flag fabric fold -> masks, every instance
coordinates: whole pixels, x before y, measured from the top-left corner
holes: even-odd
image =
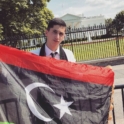
[[[107,124],[108,120],[108,116],[110,104],[111,95],[112,87],[114,80],[114,73],[111,69],[103,67],[99,67],[85,64],[80,64],[69,62],[62,60],[57,60],[52,58],[36,56],[31,53],[0,45],[0,122],[14,124]]]

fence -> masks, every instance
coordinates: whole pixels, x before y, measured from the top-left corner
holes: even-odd
[[[99,59],[113,57],[119,56],[123,56],[124,54],[124,37],[118,34],[119,33],[112,35],[108,35],[110,30],[110,26],[108,30],[107,26],[101,25],[99,26],[84,28],[73,29],[69,28],[67,29],[65,39],[62,43],[62,46],[65,48],[72,50],[75,56],[77,61],[81,61]],[[40,36],[26,36],[22,35],[24,36],[17,36],[1,39],[0,44],[2,44],[18,48],[23,50],[28,51],[35,49],[41,46],[46,40],[46,39],[44,35]],[[111,28],[111,30],[115,30],[113,29]]]
[[[118,56],[123,56],[124,54],[124,37],[117,33],[118,34],[112,35],[108,35],[108,31],[111,31],[105,26],[97,26],[93,27],[83,28],[74,29],[68,28],[66,32],[65,40],[63,41],[61,45],[65,48],[72,50],[75,56],[77,61],[93,60],[96,59],[106,58]],[[42,44],[46,41],[46,37],[44,35],[40,36],[26,36],[22,35],[24,36],[19,36],[7,37],[0,40],[0,44],[1,44],[14,47],[22,50],[29,51],[37,48],[42,46]],[[120,89],[122,94],[122,98],[123,110],[124,113],[124,85],[117,85],[116,87],[115,85],[115,90]],[[113,124],[116,124],[116,114],[113,108]],[[115,29],[110,29],[113,30]]]
[[[91,60],[98,59],[107,58],[111,57],[120,56],[124,55],[124,37],[117,33],[118,34],[111,35],[107,35],[109,29],[105,26],[98,26],[94,28],[92,27],[86,28],[74,29],[70,29],[67,34],[68,34],[68,41],[66,37],[66,39],[63,44],[64,47],[67,48],[71,49],[74,53],[76,57],[77,61]],[[111,30],[113,30],[115,29],[112,29],[110,26]]]
[[[121,96],[122,96],[122,107],[123,107],[123,110],[122,111],[123,111],[123,115],[124,115],[124,85],[116,85],[115,88],[114,88],[116,91],[118,89],[121,90]],[[113,124],[118,124],[116,122],[117,119],[116,119],[116,113],[115,113],[115,110],[113,109],[113,112],[112,113],[113,113]],[[123,118],[124,121],[124,118]],[[124,116],[123,117],[124,117]],[[122,123],[123,123],[123,122]]]

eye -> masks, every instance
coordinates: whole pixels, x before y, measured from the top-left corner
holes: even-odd
[[[63,33],[59,33],[60,36],[63,36],[65,34]]]
[[[55,34],[57,34],[57,31],[55,30],[52,32]]]

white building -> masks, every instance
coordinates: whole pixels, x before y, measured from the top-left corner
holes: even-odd
[[[64,20],[66,23],[68,28],[69,25],[71,28],[79,28],[93,26],[101,25],[105,25],[105,19],[103,15],[98,16],[86,17],[82,16],[84,15],[77,15],[67,14],[61,17],[60,18]]]
[[[103,25],[105,25],[105,19],[103,15],[90,17],[85,17],[82,15],[75,15],[71,14],[67,14],[61,17],[60,18],[64,20],[67,26],[67,27],[71,27],[72,29],[75,28],[75,29],[78,28],[82,28],[93,27]],[[74,39],[76,38],[80,38],[87,37],[89,39],[91,39],[91,37],[96,36],[98,36],[106,34],[106,29],[101,29],[100,28],[93,30],[89,30],[88,32],[88,30],[84,32],[81,32],[72,33],[71,37]],[[67,39],[67,37],[64,38]],[[83,35],[81,34],[83,33]]]

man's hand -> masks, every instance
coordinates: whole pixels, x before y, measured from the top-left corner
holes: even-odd
[[[114,106],[113,105],[114,101],[113,100],[114,88],[114,84],[112,87],[112,91],[110,104],[109,114],[108,119],[108,124],[109,124],[110,120],[112,120],[112,111]],[[111,69],[113,68],[109,65],[105,67],[109,68]]]

